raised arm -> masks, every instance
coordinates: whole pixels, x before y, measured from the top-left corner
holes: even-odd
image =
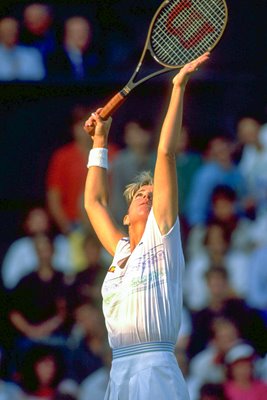
[[[173,86],[170,100],[167,112],[162,127],[158,146],[156,163],[154,177],[153,206],[154,214],[160,230],[162,234],[166,234],[174,224],[178,213],[178,192],[176,170],[175,152],[177,147],[182,124],[183,104],[183,99],[186,85],[192,73],[208,59],[210,53],[206,53],[182,68],[173,80]]]
[[[108,188],[107,169],[104,167],[93,165],[98,163],[96,158],[91,158],[91,166],[89,166],[85,189],[85,209],[92,225],[100,241],[107,251],[113,256],[118,242],[123,236],[123,233],[119,230],[110,214],[108,207]],[[91,135],[93,142],[93,153],[95,150],[96,156],[101,156],[107,147],[108,139],[108,135],[111,123],[111,117],[106,121],[102,120],[99,115],[100,109],[97,112],[91,115],[85,124],[85,130],[89,131],[92,126],[96,126]],[[97,149],[99,149],[99,154]]]

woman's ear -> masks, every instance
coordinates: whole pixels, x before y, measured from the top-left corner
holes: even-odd
[[[123,219],[123,225],[128,226],[129,224],[129,216],[130,215],[126,214]]]

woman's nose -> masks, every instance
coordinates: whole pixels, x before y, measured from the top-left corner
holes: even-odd
[[[145,193],[145,198],[149,199],[147,200],[152,200],[152,193]]]

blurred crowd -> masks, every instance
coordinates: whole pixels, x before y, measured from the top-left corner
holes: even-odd
[[[220,136],[211,138],[204,152],[198,152],[190,145],[190,129],[184,124],[176,154],[176,160],[179,189],[179,208],[186,265],[184,277],[184,305],[181,328],[176,347],[176,355],[188,384],[192,400],[226,399],[231,400],[247,399],[263,400],[267,394],[267,262],[267,127],[253,116],[245,115],[237,122],[235,140]],[[1,365],[1,390],[16,399],[102,399],[106,388],[111,358],[101,311],[101,284],[111,260],[97,239],[85,214],[83,203],[83,193],[87,170],[86,166],[91,140],[84,132],[83,125],[89,111],[86,106],[77,104],[73,107],[70,127],[71,137],[68,143],[55,150],[51,155],[46,175],[46,198],[43,204],[29,209],[23,222],[24,235],[13,242],[7,250],[1,268],[2,286],[1,290],[2,324],[0,331]],[[123,189],[141,170],[153,170],[155,162],[154,142],[157,135],[155,126],[150,121],[136,118],[126,121],[123,132],[124,147],[120,148],[111,142],[109,148],[110,205],[117,223],[123,229],[122,221],[127,209],[122,195]]]
[[[236,121],[235,137],[213,136],[203,151],[193,148],[191,141],[190,129],[185,120],[176,154],[176,161],[179,191],[179,208],[186,268],[184,275],[184,304],[181,327],[176,346],[176,356],[188,385],[192,400],[267,400],[267,137],[267,125],[248,112]],[[0,309],[0,400],[103,400],[108,380],[111,358],[101,308],[101,284],[111,260],[97,239],[85,214],[83,196],[91,139],[84,133],[83,124],[91,111],[87,106],[78,104],[72,108],[69,141],[51,153],[45,181],[45,197],[43,203],[28,209],[22,222],[24,234],[12,242],[4,256],[1,268]],[[127,68],[121,57],[129,61],[126,43],[116,31],[112,33],[114,47],[105,49],[105,53],[95,49],[93,27],[89,19],[81,15],[70,15],[64,21],[61,32],[57,31],[56,15],[51,7],[45,4],[34,3],[24,7],[19,18],[9,14],[0,20],[0,81],[83,81],[99,79],[106,57],[120,68]],[[156,125],[148,118],[136,118],[127,120],[123,128],[123,147],[111,142],[109,148],[110,205],[116,222],[124,229],[122,222],[127,210],[122,194],[124,188],[142,170],[153,170],[155,162],[154,144],[158,134]]]
[[[111,70],[116,68],[117,72],[129,74],[129,67],[133,67],[133,61],[137,62],[136,53],[141,50],[143,44],[133,41],[135,33],[128,25],[120,20],[116,11],[116,4],[111,8],[104,4],[91,4],[79,11],[79,4],[67,11],[69,7],[62,6],[58,12],[57,7],[41,2],[27,4],[10,7],[11,11],[0,18],[0,81],[9,82],[41,82],[64,83],[68,82],[87,83],[95,82],[103,77],[104,66],[108,65]],[[105,77],[113,73],[106,68]],[[102,27],[100,36],[98,27]],[[117,8],[121,8],[118,3]]]

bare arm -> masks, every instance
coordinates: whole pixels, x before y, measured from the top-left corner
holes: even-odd
[[[176,170],[175,152],[178,142],[182,124],[183,104],[183,99],[186,85],[193,72],[208,59],[210,53],[206,53],[197,59],[183,67],[173,80],[173,86],[170,100],[166,116],[161,131],[157,154],[157,158],[154,176],[153,209],[157,223],[162,234],[166,234],[174,224],[178,213],[178,192]]]
[[[59,316],[55,316],[42,323],[35,325],[28,322],[23,315],[19,312],[14,310],[10,314],[10,320],[17,330],[24,334],[26,337],[33,338],[40,338],[48,336],[52,333],[58,328],[60,327],[63,322],[62,318]]]
[[[108,208],[108,187],[107,170],[104,168],[96,166],[91,166],[88,170],[85,189],[85,196],[84,198],[86,211],[92,225],[100,241],[107,251],[113,256],[118,242],[123,236],[123,233],[118,229],[112,217]],[[91,115],[91,117],[85,122],[85,131],[89,126],[96,125],[92,136],[93,144],[93,148],[107,148],[108,135],[111,123],[111,117],[107,121],[103,121],[98,114],[100,110],[96,113]]]

